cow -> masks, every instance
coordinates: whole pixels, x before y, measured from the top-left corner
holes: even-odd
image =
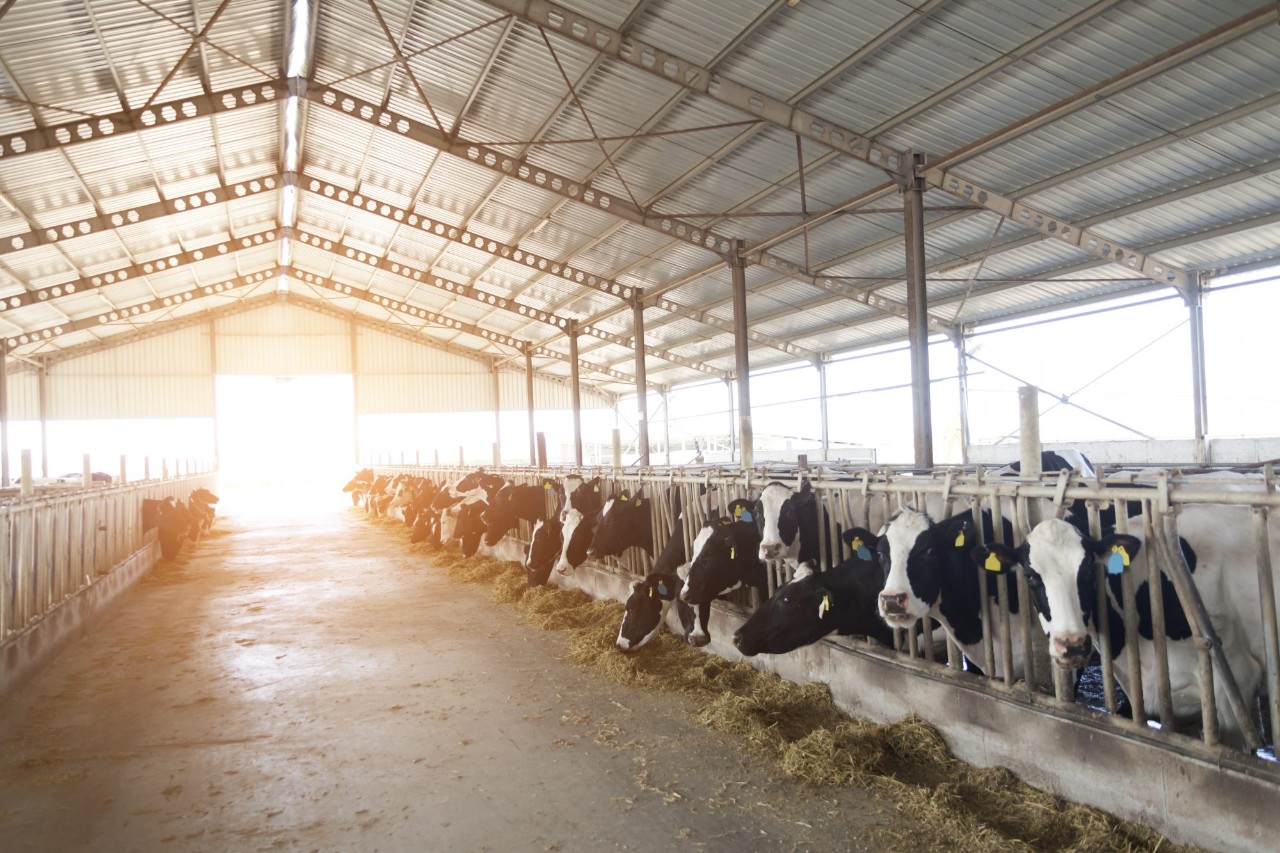
[[[365,468],[356,473],[343,488],[343,492],[351,494],[352,506],[358,506],[364,494],[375,479],[374,471],[370,468]]]
[[[761,529],[761,540],[759,548],[759,560],[786,559],[801,563],[818,560],[818,547],[819,528],[816,496],[809,481],[805,480],[797,491],[778,481],[771,482],[764,487],[756,503],[756,517]]]
[[[506,482],[501,476],[485,472],[484,469],[479,469],[465,476],[455,485],[455,489],[460,492],[469,492],[479,488],[484,490],[486,501],[491,501]]]
[[[193,519],[198,533],[200,521],[193,516],[184,503],[170,496],[160,500],[142,499],[142,527],[143,533],[157,528],[162,559],[171,560],[178,555],[186,538],[192,534]]]
[[[1056,472],[1065,470],[1074,471],[1082,477],[1095,477],[1095,469],[1093,464],[1082,451],[1071,449],[1060,450],[1042,450],[1040,456],[1040,466],[1042,472]],[[1021,461],[1015,461],[1004,466],[994,469],[990,473],[1000,476],[1013,476],[1021,473]]]
[[[860,540],[865,548],[876,550],[886,580],[876,602],[879,615],[893,628],[913,629],[917,622],[929,616],[938,622],[952,641],[988,676],[1000,677],[1004,631],[998,606],[989,609],[996,624],[991,632],[995,661],[986,660],[983,640],[984,632],[978,571],[970,558],[974,532],[973,513],[968,510],[935,523],[928,515],[908,506],[894,514],[880,537],[862,528],[850,528],[850,535]],[[1010,633],[1014,678],[1022,675],[1021,633],[1015,630]],[[1001,578],[1006,585],[1010,616],[1018,613],[1018,598],[1012,573]],[[993,541],[990,513],[981,513],[985,541]],[[1012,525],[1006,520],[1002,521],[1005,541],[1012,541]],[[988,591],[993,600],[999,588],[992,582]]]
[[[733,636],[733,644],[745,657],[760,654],[782,654],[813,643],[833,632],[842,636],[863,635],[891,647],[893,642],[892,631],[879,615],[877,605],[883,574],[872,552],[856,534],[846,530],[844,540],[853,556],[828,571],[816,571],[812,563],[800,564],[791,581],[783,585],[749,617]]]
[[[547,478],[541,484],[529,485],[505,484],[490,498],[483,519],[486,526],[484,542],[493,547],[514,527],[518,519],[534,522],[541,520],[546,514],[546,492],[556,490],[558,484]]]
[[[758,554],[761,536],[753,515],[753,502],[736,498],[728,504],[729,513],[704,529],[698,537],[703,540],[689,566],[680,595],[681,600],[696,607],[697,622],[687,638],[690,645],[703,646],[710,642],[708,627],[710,604],[713,599],[742,586],[754,587],[764,594],[767,589],[766,569]]]
[[[603,512],[603,496],[600,478],[596,477],[589,481],[582,481],[571,491],[567,492],[566,505],[560,513],[561,531],[561,552],[555,568],[559,574],[569,574],[585,561],[593,542]],[[626,515],[627,510],[623,508],[621,517]]]
[[[532,532],[524,563],[529,587],[545,585],[548,581],[562,549],[562,524],[558,515],[537,521]]]
[[[216,514],[214,507],[220,500],[219,496],[200,486],[189,495],[189,509],[199,518],[201,529],[206,530],[210,529]]]
[[[684,580],[680,573],[687,572],[683,532],[683,511],[679,505],[679,491],[673,492],[673,506],[677,519],[675,527],[655,562],[652,571],[643,579],[632,583],[624,608],[623,618],[615,644],[623,652],[632,653],[645,645],[657,635],[673,602],[677,608],[683,635],[687,642],[695,626],[693,611],[678,596]],[[706,537],[695,541],[695,555],[700,544]]]
[[[1020,562],[1041,626],[1050,639],[1050,657],[1060,668],[1075,669],[1086,664],[1101,633],[1095,565],[1101,562],[1106,568],[1106,621],[1114,672],[1127,696],[1133,697],[1133,676],[1125,650],[1130,642],[1137,642],[1144,709],[1149,717],[1159,716],[1152,609],[1145,534],[1140,525],[1131,535],[1109,531],[1096,541],[1065,520],[1049,519],[1036,524],[1019,549],[993,544],[972,549],[972,560],[987,570],[1001,574]],[[1251,574],[1233,570],[1252,559],[1252,527],[1247,508],[1188,505],[1178,519],[1179,541],[1182,553],[1245,701],[1253,700],[1260,687],[1264,663],[1261,644],[1250,650],[1248,625],[1259,624],[1256,583],[1231,583],[1230,577]],[[1172,708],[1176,721],[1162,721],[1169,728],[1201,713],[1198,659],[1191,623],[1170,580],[1161,569],[1160,586]],[[1240,747],[1244,743],[1241,728],[1231,711],[1221,678],[1213,679],[1221,732],[1224,740]],[[1135,571],[1134,605],[1138,618],[1138,636],[1130,639],[1125,629],[1121,600],[1121,574]],[[1241,524],[1232,530],[1233,515]]]
[[[652,557],[654,548],[651,521],[651,502],[643,497],[642,490],[638,488],[633,495],[625,491],[604,503],[600,513],[600,519],[587,552],[591,557],[620,556],[629,547],[639,547]]]
[[[468,558],[474,555],[479,548],[485,529],[483,516],[488,507],[483,488],[477,488],[468,493],[450,511],[454,513],[455,521],[451,530],[442,533],[442,538],[450,540],[458,540],[462,554]]]

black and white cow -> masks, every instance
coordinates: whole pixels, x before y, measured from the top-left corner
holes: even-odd
[[[1159,716],[1153,620],[1144,530],[1139,526],[1132,535],[1109,532],[1096,541],[1065,520],[1050,519],[1038,523],[1018,550],[995,544],[973,549],[973,561],[993,572],[1006,571],[1016,563],[1023,564],[1031,597],[1050,642],[1050,655],[1056,666],[1073,669],[1085,665],[1100,635],[1095,565],[1100,562],[1107,568],[1107,627],[1114,672],[1126,694],[1132,697],[1133,676],[1125,649],[1132,641],[1138,644],[1144,709],[1149,717]],[[1259,624],[1256,584],[1232,584],[1227,577],[1253,574],[1236,570],[1253,560],[1250,518],[1247,508],[1189,505],[1177,520],[1180,539],[1182,551],[1240,690],[1249,702],[1261,687],[1262,649],[1250,650],[1248,624]],[[1195,718],[1202,709],[1197,653],[1191,625],[1169,578],[1161,571],[1161,596],[1173,713],[1180,720]],[[1241,746],[1244,739],[1224,693],[1222,678],[1213,679],[1221,732],[1225,741]],[[1121,574],[1135,571],[1134,605],[1138,616],[1138,637],[1130,639],[1125,630],[1121,601]],[[1232,530],[1232,516],[1242,523]],[[1230,538],[1238,534],[1245,547]]]
[[[869,637],[887,646],[893,646],[892,631],[878,613],[877,602],[883,582],[883,574],[873,552],[855,533],[845,532],[844,538],[853,555],[829,571],[816,571],[811,563],[802,564],[795,572],[792,580],[782,586],[750,616],[734,635],[733,643],[743,655],[783,654],[813,643],[833,632],[843,636],[858,635]]]
[[[729,514],[703,529],[699,535],[700,543],[695,543],[696,553],[690,565],[680,595],[680,599],[696,608],[697,621],[688,638],[690,645],[701,646],[709,644],[708,622],[711,600],[742,586],[757,588],[763,595],[767,593],[766,565],[758,557],[761,535],[753,516],[754,502],[738,499],[729,503]]]
[[[1067,470],[1072,470],[1083,477],[1095,477],[1095,469],[1093,464],[1083,452],[1073,449],[1061,449],[1059,450],[1043,450],[1040,455],[1041,471],[1046,473]],[[1021,473],[1021,461],[1015,461],[1002,467],[994,469],[990,473],[1000,476],[1009,476]]]
[[[995,661],[986,661],[978,569],[969,557],[974,543],[973,515],[969,510],[935,523],[927,514],[906,506],[892,516],[881,537],[861,528],[852,528],[849,534],[861,540],[865,547],[876,550],[886,580],[876,602],[880,616],[893,628],[911,629],[928,616],[937,621],[965,655],[987,675],[1000,678],[1004,631],[998,606],[988,608],[996,624],[992,633]],[[1013,630],[1010,634],[1014,678],[1021,677],[1023,665],[1020,631]],[[1018,613],[1018,600],[1013,575],[1005,575],[1010,615]],[[984,541],[993,541],[990,514],[983,512]],[[1004,520],[1004,539],[1011,541],[1013,526]],[[991,582],[988,592],[994,602],[999,586]]]
[[[562,550],[563,538],[562,524],[558,514],[549,518],[540,520],[535,523],[530,539],[524,562],[527,578],[527,585],[531,587],[545,585],[548,581],[558,558]]]
[[[676,525],[655,562],[653,569],[643,580],[633,582],[629,596],[625,603],[623,619],[615,643],[620,650],[631,653],[644,646],[658,634],[673,603],[677,609],[683,635],[687,642],[695,626],[695,617],[690,607],[678,597],[684,581],[679,572],[687,570],[682,529],[683,511],[679,511]]]
[[[547,492],[555,492],[558,484],[554,480],[546,479],[542,483],[529,485],[505,484],[490,499],[483,518],[486,528],[484,542],[490,546],[496,545],[516,524],[521,519],[533,522],[541,521],[546,516]]]
[[[481,487],[471,491],[449,510],[454,520],[452,530],[448,530],[446,525],[442,523],[442,538],[449,540],[458,540],[462,555],[468,558],[475,555],[481,543],[485,530],[483,516],[488,507],[488,503],[484,497],[485,492]]]
[[[778,481],[771,482],[764,487],[756,503],[757,520],[761,527],[761,542],[759,548],[759,559],[764,560],[785,559],[803,563],[819,560],[818,536],[819,532],[817,500],[809,481],[805,480],[797,491]]]
[[[633,494],[625,491],[605,502],[601,510],[599,522],[587,553],[596,557],[619,556],[629,547],[639,547],[652,557],[654,548],[651,518],[651,502],[643,496],[641,488]]]
[[[566,482],[566,492],[565,505],[560,514],[562,548],[554,569],[561,574],[569,574],[585,561],[592,546],[603,512],[604,503],[601,479],[597,477],[580,483],[571,490],[567,489],[570,483]],[[621,507],[621,514],[617,518],[625,519],[628,509]]]
[[[358,506],[364,494],[375,478],[372,468],[365,468],[356,473],[343,487],[343,493],[351,493],[352,506]]]

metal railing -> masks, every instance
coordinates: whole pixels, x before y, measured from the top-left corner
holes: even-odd
[[[1127,637],[1138,637],[1137,588],[1161,589],[1160,573],[1170,579],[1194,635],[1202,711],[1201,739],[1211,747],[1219,744],[1214,682],[1221,682],[1249,752],[1263,745],[1259,722],[1269,723],[1272,742],[1280,726],[1280,674],[1272,541],[1280,541],[1280,528],[1268,521],[1280,503],[1269,464],[1246,477],[1228,472],[1185,472],[1163,469],[1123,471],[1086,480],[1065,471],[1035,479],[995,476],[978,469],[942,469],[925,473],[889,468],[800,470],[775,468],[744,471],[713,468],[660,470],[485,468],[510,480],[525,482],[572,473],[585,477],[602,476],[611,492],[643,490],[653,502],[652,522],[656,555],[670,532],[684,537],[687,550],[705,519],[699,495],[708,490],[721,511],[736,497],[754,498],[763,486],[775,480],[794,487],[807,478],[814,487],[826,536],[821,538],[824,569],[851,557],[838,532],[853,525],[878,532],[893,511],[906,505],[926,511],[936,521],[965,510],[992,512],[1012,522],[1012,546],[1019,546],[1036,520],[1062,514],[1073,501],[1083,500],[1092,537],[1102,534],[1100,512],[1114,507],[1116,532],[1141,531],[1147,544],[1146,577],[1123,572],[1119,600]],[[1177,521],[1182,508],[1195,504],[1238,508],[1249,534],[1248,559],[1222,568],[1233,580],[1256,579],[1257,621],[1261,640],[1262,694],[1267,700],[1260,719],[1254,695],[1241,695],[1218,633],[1226,627],[1213,623],[1178,546]],[[969,682],[1051,714],[1076,701],[1073,680],[1049,662],[1044,634],[1030,604],[1024,568],[1016,569],[1017,613],[1012,613],[1003,582],[989,599],[987,572],[978,571],[983,624],[999,628],[983,632],[985,658],[1001,676]],[[1138,643],[1126,643],[1131,718],[1121,717],[1107,619],[1098,619],[1101,696],[1089,704],[1107,723],[1152,737],[1177,739],[1170,681],[1163,594],[1148,594],[1155,676],[1156,706],[1164,723],[1156,733],[1145,712]],[[938,673],[973,670],[972,663],[948,640],[945,651],[934,648],[932,632],[895,631],[898,662]],[[406,472],[449,483],[475,468],[393,466],[379,472]],[[612,570],[643,576],[653,564],[647,556],[632,548],[621,559],[604,561]],[[1106,569],[1096,566],[1099,614],[1107,612]],[[770,563],[770,591],[790,579],[785,563]],[[675,525],[674,496],[687,511],[683,525]],[[756,603],[742,596],[729,602],[748,613]],[[1003,538],[1000,523],[992,524],[997,540]],[[1022,660],[1014,661],[1014,646],[1022,649]],[[982,525],[974,525],[981,545]]]
[[[142,499],[185,498],[194,488],[213,486],[215,474],[201,473],[168,479],[143,481],[114,486],[96,486],[36,492],[30,495],[13,495],[0,500],[0,553],[8,558],[0,578],[0,642],[36,623],[57,606],[108,573],[155,538],[155,532],[142,533]]]

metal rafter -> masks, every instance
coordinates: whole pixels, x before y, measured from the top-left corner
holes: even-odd
[[[771,124],[892,173],[900,172],[907,153],[724,77],[649,44],[631,38],[596,21],[545,0],[533,4],[525,0],[485,0],[491,4],[554,31],[565,38],[760,119]],[[1054,236],[1108,261],[1118,256],[1123,262],[1144,254],[1090,234],[1074,241],[1082,232],[1078,226],[1050,213],[1028,208],[1028,221],[1034,223],[1038,217],[1048,236]],[[974,202],[1004,215],[1011,202],[989,190],[985,191],[955,174],[936,174],[928,183],[963,200]],[[1177,286],[1192,279],[1189,273],[1163,263],[1160,282]],[[1016,124],[1002,142],[1033,129],[1034,118]],[[1212,44],[1199,49],[1199,53],[1230,40],[1225,34],[1212,39],[1204,37],[1195,41]],[[1133,83],[1115,84],[1100,89],[1099,98]],[[764,254],[758,262],[775,269],[786,261],[774,262]],[[929,170],[935,172],[955,158],[948,154]],[[1173,61],[1158,57],[1149,64],[1164,68]],[[1137,72],[1125,72],[1118,78],[1146,79]],[[1267,22],[1276,16],[1275,9],[1260,10]],[[1232,38],[1249,31],[1240,26]],[[1048,223],[1054,223],[1054,232],[1047,231]]]

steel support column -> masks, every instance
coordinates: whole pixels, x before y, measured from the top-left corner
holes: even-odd
[[[583,466],[583,444],[581,418],[581,399],[580,390],[578,332],[577,326],[574,322],[568,329],[569,355],[571,370],[571,400],[574,434],[574,453],[575,465]]]
[[[220,467],[219,417],[218,417],[216,380],[218,369],[216,326],[216,321],[211,318],[208,323],[210,363],[210,383],[211,405],[210,410],[213,415],[213,453],[215,470]]]
[[[360,463],[360,443],[359,426],[360,404],[360,386],[358,372],[358,345],[357,326],[354,318],[349,324],[350,348],[350,360],[352,376],[353,404],[353,446],[354,460],[357,467]]]
[[[749,338],[747,311],[747,298],[745,268],[745,242],[736,239],[732,259],[732,277],[735,365],[737,388],[739,431],[741,448],[740,463],[743,470],[753,466],[753,436],[750,397]]]
[[[961,464],[969,464],[969,448],[971,440],[969,418],[969,397],[966,340],[963,329],[956,325],[953,339],[957,354],[960,432],[961,446]]]
[[[633,303],[633,330],[635,357],[635,379],[637,399],[638,434],[638,454],[637,465],[641,467],[650,467],[650,454],[648,424],[646,353],[644,341],[644,304],[638,297]]]
[[[529,347],[525,349],[525,380],[529,435],[530,464],[536,466],[538,462],[536,438],[534,395],[534,371],[532,359],[532,351]]]
[[[8,429],[9,424],[8,397],[8,338],[0,335],[0,485],[7,487],[11,485],[9,463],[9,452]]]
[[[816,364],[819,382],[819,395],[822,461],[830,461],[830,444],[826,362],[820,361]]]
[[[495,365],[491,368],[493,400],[495,420],[494,452],[494,466],[501,465],[501,400],[499,368]]]
[[[1205,352],[1202,299],[1203,295],[1203,281],[1197,280],[1191,291],[1186,297],[1189,312],[1193,417],[1196,462],[1203,464],[1208,463],[1208,450],[1206,443],[1208,408],[1207,401],[1205,366]]]
[[[665,464],[671,466],[671,453],[670,432],[669,428],[670,422],[669,408],[670,402],[670,391],[664,388],[662,391],[664,434]]]
[[[933,468],[933,462],[928,341],[928,327],[923,202],[924,182],[920,172],[923,165],[923,155],[912,153],[907,165],[904,190],[904,233],[906,253],[906,267],[908,330],[910,349],[914,443],[914,466],[920,469]]]
[[[40,465],[42,478],[48,478],[48,416],[47,412],[48,398],[47,378],[48,364],[43,362],[37,370],[37,393],[38,415],[40,425],[41,459]]]

